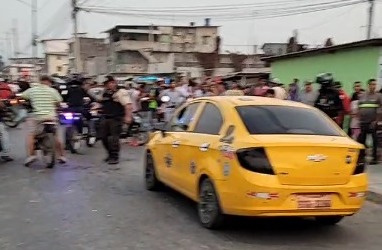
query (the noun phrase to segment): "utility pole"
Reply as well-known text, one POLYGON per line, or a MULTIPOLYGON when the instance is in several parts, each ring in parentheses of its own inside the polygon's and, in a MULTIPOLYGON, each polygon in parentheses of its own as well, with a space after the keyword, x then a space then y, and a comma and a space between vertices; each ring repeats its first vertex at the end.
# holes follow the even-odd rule
POLYGON ((77 4, 77 0, 72 0, 72 17, 73 21, 74 39, 74 63, 74 67, 75 73, 78 73, 82 71, 81 59, 80 54, 80 47, 78 33, 78 16, 79 8, 77 4))
POLYGON ((13 53, 12 48, 12 43, 11 39, 12 33, 13 32, 10 31, 6 32, 6 44, 7 56, 8 62, 9 60, 12 56, 13 53))
POLYGON ((33 58, 37 58, 38 54, 37 39, 37 0, 32 0, 31 11, 32 30, 32 56, 33 58))
POLYGON ((32 47, 33 73, 33 77, 37 78, 35 79, 36 81, 39 77, 38 75, 39 70, 37 68, 38 58, 37 60, 38 55, 37 30, 38 26, 37 28, 37 0, 32 0, 31 7, 31 11, 32 37, 32 47))
POLYGON ((19 48, 18 44, 19 45, 18 28, 18 24, 17 19, 13 19, 13 26, 12 30, 13 40, 13 47, 14 57, 17 59, 20 53, 19 48))
POLYGON ((367 39, 371 39, 372 32, 373 26, 373 20, 375 8, 375 0, 368 0, 369 4, 368 17, 368 23, 367 28, 368 26, 367 33, 367 39))

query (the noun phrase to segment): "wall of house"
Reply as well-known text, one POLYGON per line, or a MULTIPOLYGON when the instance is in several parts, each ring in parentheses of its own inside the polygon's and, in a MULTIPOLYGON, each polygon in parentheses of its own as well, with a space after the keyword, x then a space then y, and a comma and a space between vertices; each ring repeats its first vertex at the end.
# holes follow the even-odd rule
POLYGON ((67 55, 47 54, 46 53, 47 69, 47 73, 50 75, 54 74, 58 74, 59 76, 63 76, 67 75, 68 71, 69 62, 69 58, 67 55))
POLYGON ((361 81, 366 87, 366 81, 371 78, 378 78, 378 72, 382 66, 378 65, 379 58, 382 58, 382 47, 365 47, 363 48, 355 48, 350 50, 337 51, 333 53, 325 53, 317 55, 307 56, 280 60, 271 63, 272 72, 271 77, 279 78, 283 83, 288 84, 295 78, 297 78, 301 81, 310 80, 314 81, 317 74, 328 72, 333 73, 336 80, 341 82, 347 92, 351 94, 354 81, 361 81))

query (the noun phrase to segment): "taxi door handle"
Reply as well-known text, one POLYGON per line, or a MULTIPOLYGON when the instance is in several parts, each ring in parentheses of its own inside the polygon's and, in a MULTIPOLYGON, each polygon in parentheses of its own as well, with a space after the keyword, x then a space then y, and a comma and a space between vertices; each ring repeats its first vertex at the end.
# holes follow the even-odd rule
POLYGON ((178 148, 180 145, 180 141, 173 141, 172 146, 174 148, 178 148))
POLYGON ((204 152, 208 151, 208 150, 210 146, 210 144, 208 143, 204 143, 202 144, 201 144, 199 148, 200 150, 200 151, 204 152))

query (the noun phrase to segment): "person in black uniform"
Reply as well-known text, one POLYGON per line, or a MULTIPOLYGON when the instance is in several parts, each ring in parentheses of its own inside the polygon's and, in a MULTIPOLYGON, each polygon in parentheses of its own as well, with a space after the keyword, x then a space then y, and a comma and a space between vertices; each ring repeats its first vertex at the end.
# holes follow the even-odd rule
POLYGON ((101 132, 102 142, 108 154, 105 160, 109 165, 118 164, 119 162, 119 155, 120 147, 119 138, 122 131, 122 127, 123 123, 131 124, 132 120, 132 103, 127 91, 124 89, 118 89, 117 83, 112 76, 107 76, 105 83, 104 81, 105 89, 102 98, 100 102, 102 105, 102 111, 104 118, 101 123, 101 132))
POLYGON ((334 87, 334 81, 333 77, 331 73, 325 73, 317 76, 316 83, 321 85, 318 96, 315 102, 314 106, 322 111, 326 114, 338 124, 340 123, 339 118, 344 111, 342 100, 341 100, 339 91, 334 87))
MULTIPOLYGON (((74 76, 67 86, 68 93, 63 97, 64 102, 66 102, 68 106, 68 111, 75 113, 80 113, 85 119, 90 120, 91 116, 89 111, 91 103, 97 101, 93 97, 88 94, 86 89, 87 85, 88 78, 83 77, 79 76, 74 76), (85 98, 88 98, 88 102, 85 101, 85 98)), ((79 131, 82 131, 83 124, 81 122, 79 125, 79 131)), ((68 150, 69 141, 65 138, 66 143, 66 147, 68 150)))

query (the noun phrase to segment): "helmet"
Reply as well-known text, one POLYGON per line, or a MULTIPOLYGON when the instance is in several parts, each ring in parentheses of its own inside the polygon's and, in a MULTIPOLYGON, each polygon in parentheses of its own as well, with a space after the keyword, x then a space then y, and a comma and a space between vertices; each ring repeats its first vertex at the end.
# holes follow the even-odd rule
POLYGON ((334 79, 332 74, 330 73, 321 73, 323 74, 319 74, 316 78, 316 83, 327 86, 331 86, 334 82, 334 79))

